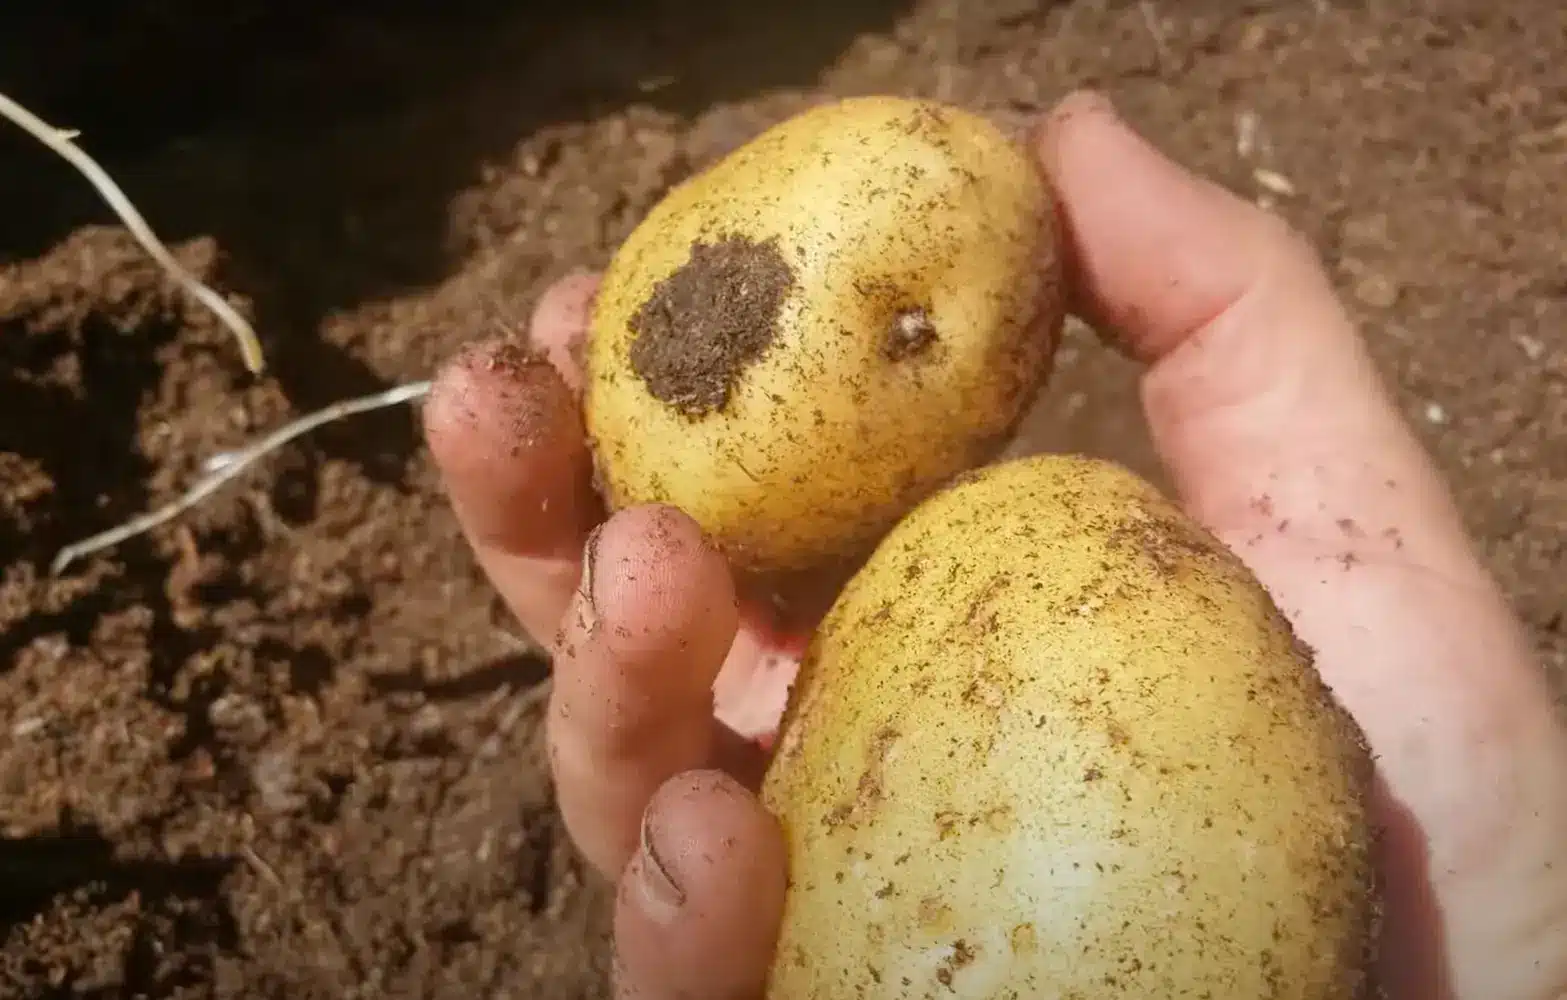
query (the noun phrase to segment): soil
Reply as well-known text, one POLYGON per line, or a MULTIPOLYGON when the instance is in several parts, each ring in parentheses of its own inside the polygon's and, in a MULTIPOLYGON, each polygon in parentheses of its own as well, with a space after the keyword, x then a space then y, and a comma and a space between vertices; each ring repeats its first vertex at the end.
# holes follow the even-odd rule
MULTIPOLYGON (((1079 83, 1105 87, 1130 119, 1182 160, 1279 208, 1317 242, 1408 412, 1452 481, 1482 551, 1531 627, 1558 688, 1567 669, 1567 191, 1567 8, 1550 0, 1390 2, 806 0, 791 4, 655 0, 539 5, 462 0, 436 15, 393 14, 371 2, 231 4, 160 0, 80 19, 38 3, 0 14, 0 87, 59 125, 77 128, 186 263, 254 315, 273 366, 252 380, 223 330, 169 286, 75 174, 7 127, 0 136, 0 557, 0 997, 596 997, 606 994, 606 891, 572 853, 555 815, 540 739, 537 689, 549 668, 521 642, 469 558, 406 407, 324 427, 177 522, 50 577, 58 547, 175 495, 211 457, 304 410, 425 375, 466 342, 522 322, 545 284, 577 267, 597 267, 667 187, 764 127, 830 93, 909 92, 1015 113, 1041 109, 1079 83)), ((1106 454, 1154 476, 1130 366, 1075 329, 1028 432, 1031 445, 1106 454)))
POLYGON ((650 296, 633 315, 628 326, 634 336, 628 357, 634 370, 655 398, 696 419, 724 409, 741 374, 762 356, 777 336, 777 321, 787 295, 794 286, 796 277, 774 241, 758 242, 732 236, 713 243, 692 243, 688 262, 656 284, 650 296))

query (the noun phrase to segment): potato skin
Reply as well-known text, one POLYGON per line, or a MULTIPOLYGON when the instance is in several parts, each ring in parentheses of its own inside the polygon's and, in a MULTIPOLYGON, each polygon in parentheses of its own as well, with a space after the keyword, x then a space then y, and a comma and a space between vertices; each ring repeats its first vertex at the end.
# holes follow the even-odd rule
POLYGON ((920 505, 885 538, 821 625, 797 682, 762 796, 786 829, 791 883, 768 999, 1185 997, 1356 1000, 1365 995, 1378 909, 1367 802, 1373 766, 1359 729, 1332 698, 1266 592, 1232 554, 1142 480, 1112 464, 1059 455, 1000 463, 920 505))
MULTIPOLYGON (((1026 150, 982 117, 928 101, 871 96, 814 108, 771 129, 671 192, 618 249, 598 294, 586 354, 586 420, 602 488, 613 509, 650 502, 673 504, 695 518, 742 572, 804 571, 863 553, 913 504, 957 474, 996 455, 1047 375, 1064 312, 1055 204, 1042 173, 1026 150), (696 416, 656 396, 632 363, 638 316, 660 287, 694 260, 693 247, 737 239, 774 249, 793 279, 762 354, 735 376, 725 405, 696 416), (895 333, 912 315, 926 336, 897 358, 895 333)), ((721 306, 738 292, 714 296, 721 306)))

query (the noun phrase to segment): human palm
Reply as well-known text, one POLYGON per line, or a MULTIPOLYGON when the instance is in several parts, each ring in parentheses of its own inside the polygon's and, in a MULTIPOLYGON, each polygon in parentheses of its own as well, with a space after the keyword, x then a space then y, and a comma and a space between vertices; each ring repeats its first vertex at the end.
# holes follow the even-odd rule
MULTIPOLYGON (((1310 249, 1274 217, 1179 169, 1133 134, 1097 96, 1074 95, 1040 126, 1037 151, 1061 198, 1078 309, 1145 366, 1142 398, 1153 440, 1182 504, 1247 562, 1316 653, 1319 672, 1363 728, 1378 759, 1377 820, 1386 828, 1379 857, 1387 895, 1380 976, 1392 1000, 1543 1000, 1567 996, 1567 742, 1519 625, 1473 553, 1444 485, 1388 398, 1357 334, 1310 249)), ((803 637, 820 607, 803 606, 786 626, 771 603, 739 600, 727 565, 686 516, 666 508, 635 508, 604 520, 583 435, 573 345, 583 332, 595 279, 575 275, 548 292, 533 319, 534 356, 508 344, 469 348, 440 375, 425 414, 429 442, 478 559, 525 627, 554 646, 557 673, 550 714, 551 758, 565 820, 586 857, 621 886, 616 915, 617 988, 624 996, 702 998, 760 996, 776 938, 786 880, 780 831, 753 795, 803 637)))

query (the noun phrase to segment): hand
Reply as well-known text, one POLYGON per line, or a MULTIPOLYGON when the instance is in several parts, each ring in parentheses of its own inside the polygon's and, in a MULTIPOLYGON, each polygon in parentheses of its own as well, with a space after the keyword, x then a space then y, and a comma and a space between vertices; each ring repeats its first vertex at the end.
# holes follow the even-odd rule
MULTIPOLYGON (((1071 245, 1077 310, 1147 366, 1141 392, 1153 439, 1183 505, 1247 561, 1318 655, 1319 670, 1364 729, 1379 760, 1378 819, 1387 829, 1381 860, 1387 893, 1381 976, 1392 1000, 1548 1000, 1567 992, 1567 741, 1522 631, 1472 551, 1444 485, 1386 395, 1362 344, 1310 249, 1274 217, 1179 169, 1130 131, 1100 97, 1074 95, 1040 126, 1036 149, 1059 191, 1071 245)), ((620 996, 708 998, 761 995, 780 919, 785 880, 781 832, 752 794, 766 757, 755 739, 775 724, 799 646, 764 607, 739 602, 727 566, 684 515, 661 507, 627 510, 601 524, 576 397, 580 376, 571 347, 584 331, 594 280, 580 275, 555 286, 538 306, 531 337, 547 361, 529 361, 518 348, 492 344, 469 349, 441 374, 426 410, 428 440, 477 557, 527 630, 552 641, 557 663, 548 730, 560 804, 574 839, 599 870, 621 881, 615 921, 620 996)))

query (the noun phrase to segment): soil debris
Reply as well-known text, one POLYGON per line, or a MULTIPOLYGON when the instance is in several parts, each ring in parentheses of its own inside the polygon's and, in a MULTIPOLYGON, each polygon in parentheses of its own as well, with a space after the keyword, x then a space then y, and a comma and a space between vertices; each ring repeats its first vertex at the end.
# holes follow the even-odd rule
POLYGON ((784 301, 795 284, 794 274, 774 241, 756 242, 732 235, 713 243, 693 243, 688 262, 659 284, 630 322, 634 338, 630 352, 631 365, 656 398, 697 419, 725 409, 743 371, 760 359, 777 336, 777 325, 784 301))

